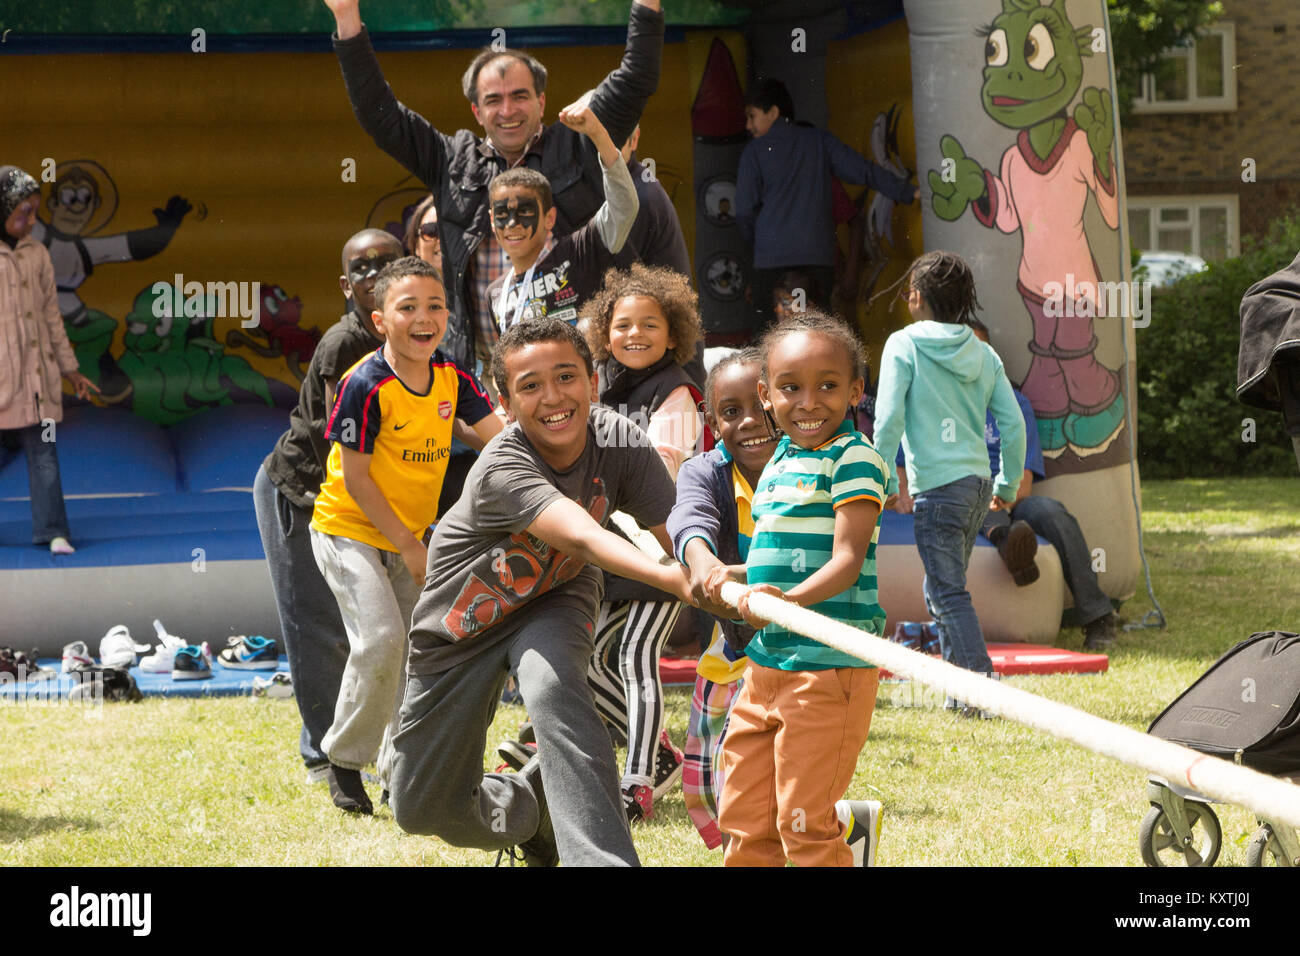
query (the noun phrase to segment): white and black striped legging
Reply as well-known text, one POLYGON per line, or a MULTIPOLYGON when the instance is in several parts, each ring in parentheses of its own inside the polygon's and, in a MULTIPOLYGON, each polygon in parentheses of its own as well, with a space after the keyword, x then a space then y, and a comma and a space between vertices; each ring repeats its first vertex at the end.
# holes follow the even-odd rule
POLYGON ((634 784, 653 785, 656 752, 663 725, 663 692, 658 659, 683 606, 679 602, 620 601, 602 603, 596 628, 595 647, 587 677, 599 713, 615 727, 626 727, 628 743, 623 785, 634 784))

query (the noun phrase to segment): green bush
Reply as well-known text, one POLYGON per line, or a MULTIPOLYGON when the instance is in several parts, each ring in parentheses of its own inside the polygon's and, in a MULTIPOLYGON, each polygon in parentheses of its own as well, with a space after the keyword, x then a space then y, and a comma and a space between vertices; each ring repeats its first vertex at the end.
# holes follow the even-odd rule
POLYGON ((1280 414, 1242 405, 1236 398, 1241 298, 1252 284, 1292 262, 1300 248, 1300 211, 1294 210, 1273 222, 1264 241, 1245 240, 1243 254, 1153 292, 1150 326, 1137 329, 1138 455, 1143 478, 1213 477, 1223 475, 1296 475, 1295 457, 1280 414), (1243 441, 1244 419, 1256 422, 1255 442, 1243 441))

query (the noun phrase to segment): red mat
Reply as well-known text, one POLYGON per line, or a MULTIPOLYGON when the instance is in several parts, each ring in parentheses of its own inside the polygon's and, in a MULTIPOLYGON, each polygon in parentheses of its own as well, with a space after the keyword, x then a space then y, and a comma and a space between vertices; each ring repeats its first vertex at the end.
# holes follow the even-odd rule
MULTIPOLYGON (((1108 670, 1108 657, 1104 654, 1081 652, 1035 644, 995 643, 987 646, 996 673, 1011 675, 1071 673, 1102 673, 1108 670)), ((697 661, 693 658, 660 658, 661 679, 665 685, 694 685, 697 661)), ((883 671, 882 678, 892 676, 883 671)))

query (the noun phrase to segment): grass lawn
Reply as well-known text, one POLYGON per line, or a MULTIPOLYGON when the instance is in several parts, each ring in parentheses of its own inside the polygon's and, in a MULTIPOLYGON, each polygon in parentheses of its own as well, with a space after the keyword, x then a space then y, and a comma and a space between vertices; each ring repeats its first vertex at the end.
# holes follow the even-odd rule
MULTIPOLYGON (((0 706, 0 865, 487 865, 494 856, 400 833, 385 808, 373 818, 347 818, 332 807, 324 785, 307 786, 296 755, 297 713, 291 701, 227 698, 201 701, 157 700, 99 708, 0 706)), ((964 721, 942 711, 911 685, 885 685, 849 796, 885 801, 885 828, 877 862, 887 866, 942 865, 1140 865, 1136 835, 1146 807, 1143 773, 1008 721, 964 721)), ((1149 482, 1144 487, 1146 546, 1155 590, 1170 628, 1123 634, 1105 676, 1013 678, 1010 683, 1140 730, 1229 646, 1260 629, 1300 629, 1300 590, 1296 585, 1300 543, 1300 483, 1294 479, 1149 482)), ((706 851, 690 823, 678 791, 657 806, 655 819, 635 832, 641 860, 649 865, 721 865, 721 853, 706 851)), ((1219 865, 1241 865, 1255 823, 1249 811, 1221 805, 1224 844, 1219 865)), ((677 688, 668 692, 669 729, 679 744, 684 738, 690 695, 677 688)), ((501 707, 490 742, 511 736, 524 714, 518 707, 501 707)), ((1137 621, 1152 607, 1144 592, 1122 609, 1127 620, 1137 621)), ((1060 646, 1079 648, 1082 632, 1070 629, 1059 637, 1060 646)))

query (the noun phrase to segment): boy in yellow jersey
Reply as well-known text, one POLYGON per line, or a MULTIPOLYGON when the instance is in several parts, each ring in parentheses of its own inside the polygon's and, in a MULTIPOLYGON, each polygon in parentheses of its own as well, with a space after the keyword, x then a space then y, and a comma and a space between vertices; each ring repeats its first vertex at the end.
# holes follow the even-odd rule
POLYGON ((322 573, 337 599, 349 642, 349 653, 332 724, 321 743, 330 764, 328 780, 334 804, 348 812, 371 813, 373 808, 360 779, 360 770, 378 756, 379 777, 387 787, 391 727, 404 687, 405 654, 412 609, 424 583, 427 556, 423 539, 434 519, 451 443, 453 418, 467 422, 485 443, 502 429, 482 384, 438 350, 448 320, 441 273, 418 258, 408 256, 385 267, 376 281, 374 323, 385 344, 347 370, 324 433, 331 444, 326 476, 315 504, 311 530, 313 552, 322 573))

